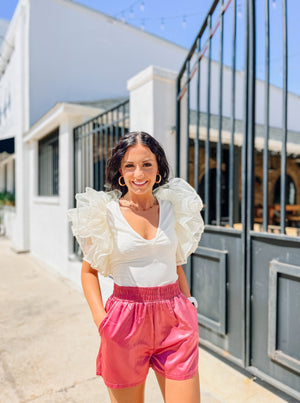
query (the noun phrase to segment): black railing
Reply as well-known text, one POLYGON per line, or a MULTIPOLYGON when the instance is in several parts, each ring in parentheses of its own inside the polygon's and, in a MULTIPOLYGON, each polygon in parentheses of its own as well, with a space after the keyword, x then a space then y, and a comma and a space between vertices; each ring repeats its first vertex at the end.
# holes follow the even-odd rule
MULTIPOLYGON (((84 123, 74 128, 73 132, 74 140, 74 194, 84 192, 86 187, 91 187, 99 191, 104 190, 105 180, 105 169, 106 163, 111 154, 111 150, 118 141, 120 137, 124 136, 129 130, 129 98, 84 123)), ((73 251, 76 258, 82 259, 82 253, 78 244, 75 238, 73 238, 73 251)), ((74 206, 77 204, 74 196, 74 206)))
POLYGON ((104 112, 75 128, 74 129, 74 194, 84 191, 87 186, 94 188, 96 190, 104 190, 105 178, 105 169, 106 163, 110 155, 111 150, 118 141, 120 137, 129 131, 129 99, 104 112))
POLYGON ((272 45, 277 52, 276 58, 282 60, 282 82, 277 81, 270 83, 270 24, 275 30, 275 22, 270 17, 270 0, 265 0, 264 5, 252 0, 214 0, 206 17, 178 75, 176 107, 177 114, 176 129, 177 140, 176 154, 177 160, 176 175, 186 177, 203 199, 205 205, 204 216, 206 225, 226 226, 266 232, 278 232, 285 234, 300 235, 300 186, 294 178, 300 175, 299 161, 300 133, 295 124, 288 128, 288 98, 295 96, 288 92, 288 71, 287 0, 282 0, 276 11, 281 14, 282 46, 272 45), (264 57, 264 78, 257 70, 257 52, 264 57), (282 114, 282 125, 270 120, 271 110, 274 119, 274 110, 282 114), (264 13, 264 26, 259 30, 256 18, 257 14, 264 13), (287 200, 291 181, 296 194, 293 200, 287 200), (278 88, 281 92, 277 100, 269 96, 271 88, 274 94, 278 88), (260 105, 263 111, 262 116, 255 116, 255 112, 260 105), (280 186, 275 187, 274 166, 280 186), (280 192, 279 202, 274 201, 279 197, 273 193, 276 189, 280 192), (278 107, 278 102, 282 102, 282 108, 278 107), (276 142, 281 144, 279 151, 276 142))

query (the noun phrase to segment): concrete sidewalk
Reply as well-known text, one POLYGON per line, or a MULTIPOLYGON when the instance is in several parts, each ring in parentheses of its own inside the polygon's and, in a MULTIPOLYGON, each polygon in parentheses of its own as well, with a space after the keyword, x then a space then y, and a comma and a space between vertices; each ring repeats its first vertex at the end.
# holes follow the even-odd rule
MULTIPOLYGON (((66 280, 55 273, 46 265, 29 254, 15 254, 10 248, 10 241, 0 237, 0 333, 0 403, 34 402, 39 403, 58 403, 63 402, 86 403, 109 403, 108 393, 101 377, 95 376, 95 361, 99 346, 99 336, 82 293, 66 280)), ((207 352, 200 348, 200 374, 202 403, 225 402, 281 402, 285 401, 207 352)), ((154 374, 150 371, 146 385, 146 403, 163 403, 154 374)))

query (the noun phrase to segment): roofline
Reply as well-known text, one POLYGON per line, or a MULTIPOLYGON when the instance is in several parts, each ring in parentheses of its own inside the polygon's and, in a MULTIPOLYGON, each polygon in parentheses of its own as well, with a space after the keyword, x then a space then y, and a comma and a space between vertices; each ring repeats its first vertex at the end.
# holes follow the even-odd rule
POLYGON ((37 122, 32 125, 28 131, 24 133, 24 142, 27 142, 38 139, 42 137, 48 132, 56 127, 60 125, 63 115, 75 116, 87 114, 93 116, 97 115, 103 109, 78 104, 63 102, 58 102, 40 118, 37 122))

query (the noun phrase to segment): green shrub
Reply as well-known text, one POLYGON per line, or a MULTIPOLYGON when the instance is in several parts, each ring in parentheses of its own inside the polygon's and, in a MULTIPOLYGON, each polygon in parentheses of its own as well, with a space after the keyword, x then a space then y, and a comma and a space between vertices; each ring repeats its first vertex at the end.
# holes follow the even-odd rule
POLYGON ((15 197, 14 193, 6 191, 4 192, 0 192, 0 205, 7 205, 14 206, 15 204, 15 197))

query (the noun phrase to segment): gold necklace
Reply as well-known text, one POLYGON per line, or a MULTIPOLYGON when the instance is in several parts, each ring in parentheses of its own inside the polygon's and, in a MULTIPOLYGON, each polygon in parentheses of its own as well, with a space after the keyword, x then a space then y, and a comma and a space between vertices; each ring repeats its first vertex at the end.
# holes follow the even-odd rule
POLYGON ((123 206, 126 207, 133 208, 138 211, 145 211, 149 210, 154 207, 154 206, 158 204, 157 200, 155 198, 153 203, 150 207, 144 208, 137 208, 135 203, 131 201, 124 199, 120 199, 120 202, 121 200, 123 206), (123 203, 124 202, 126 203, 123 203))

